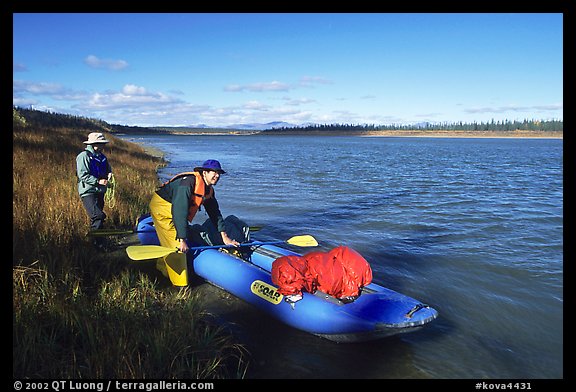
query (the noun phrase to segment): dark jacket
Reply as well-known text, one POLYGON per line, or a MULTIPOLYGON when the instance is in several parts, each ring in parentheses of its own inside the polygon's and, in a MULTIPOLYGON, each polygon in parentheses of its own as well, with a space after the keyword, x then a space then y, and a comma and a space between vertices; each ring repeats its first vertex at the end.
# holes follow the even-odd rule
MULTIPOLYGON (((191 196, 194 192, 196 179, 194 175, 189 175, 184 177, 175 179, 175 180, 164 185, 156 192, 161 198, 172 204, 171 210, 172 214, 172 218, 177 234, 177 238, 187 238, 188 218, 187 220, 191 196)), ((210 219, 219 232, 225 231, 225 224, 214 193, 213 197, 205 200, 202 205, 203 205, 210 219)), ((206 186, 205 194, 208 194, 210 188, 206 186)))

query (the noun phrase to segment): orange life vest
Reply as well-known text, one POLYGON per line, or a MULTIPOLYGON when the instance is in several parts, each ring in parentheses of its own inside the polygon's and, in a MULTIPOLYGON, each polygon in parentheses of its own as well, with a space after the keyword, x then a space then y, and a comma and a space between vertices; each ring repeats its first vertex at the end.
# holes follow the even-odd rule
POLYGON ((194 190, 190 197, 188 213, 187 219, 191 222, 197 212, 200 208, 204 201, 213 197, 215 192, 211 186, 207 195, 205 195, 205 183, 200 172, 184 172, 176 175, 162 185, 163 186, 179 178, 186 176, 193 175, 196 177, 194 190))

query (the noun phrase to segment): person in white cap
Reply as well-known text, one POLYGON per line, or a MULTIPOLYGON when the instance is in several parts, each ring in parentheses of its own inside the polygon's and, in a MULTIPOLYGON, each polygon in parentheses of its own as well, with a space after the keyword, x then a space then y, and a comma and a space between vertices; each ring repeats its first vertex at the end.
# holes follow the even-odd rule
POLYGON ((104 196, 106 192, 108 184, 112 176, 112 168, 106 156, 103 154, 102 149, 108 141, 102 133, 96 132, 88 134, 88 140, 82 142, 87 145, 84 150, 77 155, 76 160, 76 171, 78 183, 78 192, 90 220, 90 230, 102 229, 106 216, 104 212, 104 196))

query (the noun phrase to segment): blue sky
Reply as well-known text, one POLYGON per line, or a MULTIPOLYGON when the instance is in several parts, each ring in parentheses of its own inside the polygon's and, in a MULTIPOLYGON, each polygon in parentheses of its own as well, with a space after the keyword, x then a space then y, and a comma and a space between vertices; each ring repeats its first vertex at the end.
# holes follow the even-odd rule
POLYGON ((373 14, 351 13, 244 13, 240 14, 96 13, 14 13, 13 18, 13 105, 95 118, 114 124, 146 126, 180 126, 204 124, 212 126, 283 121, 290 123, 403 124, 423 122, 479 122, 524 119, 563 119, 563 15, 559 13, 447 13, 381 13, 373 14))

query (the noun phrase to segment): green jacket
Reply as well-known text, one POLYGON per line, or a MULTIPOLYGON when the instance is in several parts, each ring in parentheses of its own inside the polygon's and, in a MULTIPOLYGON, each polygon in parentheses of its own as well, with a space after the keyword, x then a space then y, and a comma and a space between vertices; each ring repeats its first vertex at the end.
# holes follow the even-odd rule
MULTIPOLYGON (((81 197, 91 193, 105 193, 107 189, 107 186, 98 184, 98 178, 91 174, 90 167, 90 154, 94 155, 98 157, 106 157, 101 152, 97 153, 94 149, 92 145, 87 145, 85 149, 76 156, 76 171, 78 183, 78 192, 81 197)), ((107 159, 106 161, 106 169, 109 174, 113 171, 107 159)))
MULTIPOLYGON (((162 186, 156 193, 165 200, 172 204, 171 210, 172 214, 172 218, 177 234, 177 238, 187 238, 188 218, 188 214, 190 198, 194 191, 195 187, 195 176, 191 175, 176 179, 162 186)), ((225 224, 214 193, 212 198, 206 199, 202 204, 210 219, 219 232, 225 231, 225 224)), ((207 186, 206 192, 209 190, 207 186)))

